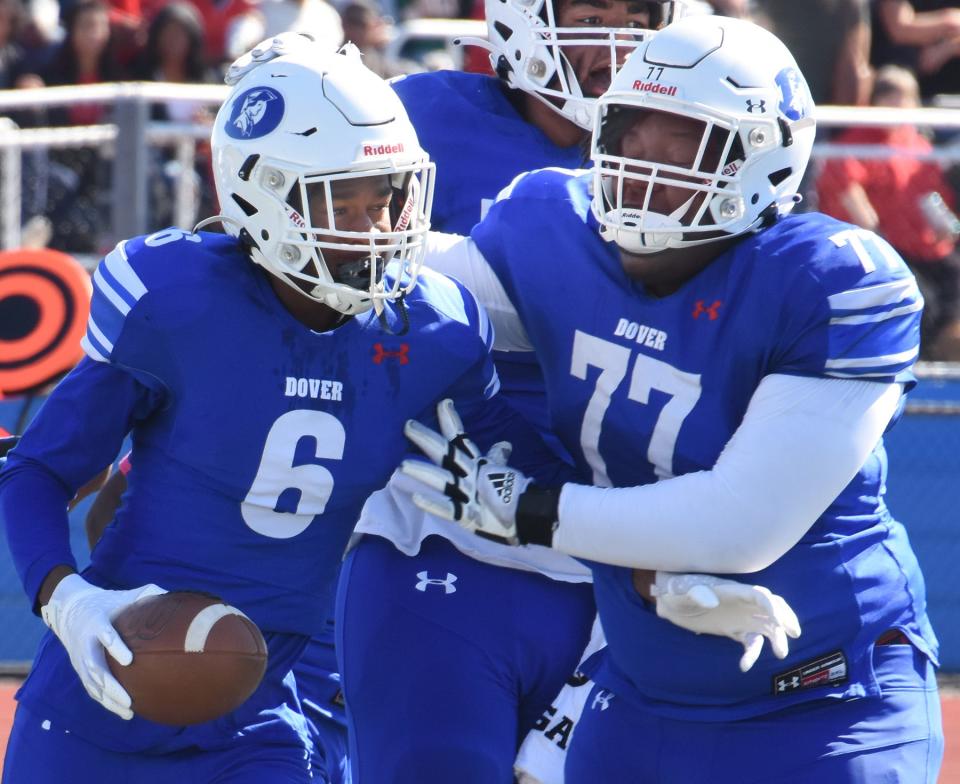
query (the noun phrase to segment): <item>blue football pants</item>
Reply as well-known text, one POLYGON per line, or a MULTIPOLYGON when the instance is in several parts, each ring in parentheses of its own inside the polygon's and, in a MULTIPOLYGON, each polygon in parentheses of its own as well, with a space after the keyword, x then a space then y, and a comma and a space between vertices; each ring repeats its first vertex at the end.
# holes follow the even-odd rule
POLYGON ((536 573, 494 566, 465 556, 441 536, 425 538, 418 556, 406 556, 385 539, 367 535, 348 555, 341 574, 336 629, 350 735, 350 757, 354 784, 513 784, 513 765, 520 742, 575 668, 587 642, 595 611, 591 585, 558 582, 536 573))
POLYGON ((943 730, 934 669, 925 656, 909 645, 876 646, 873 661, 883 696, 842 701, 822 699, 745 720, 726 722, 702 722, 661 718, 598 686, 594 687, 572 737, 565 768, 565 784, 851 784, 935 784, 943 753, 943 730))

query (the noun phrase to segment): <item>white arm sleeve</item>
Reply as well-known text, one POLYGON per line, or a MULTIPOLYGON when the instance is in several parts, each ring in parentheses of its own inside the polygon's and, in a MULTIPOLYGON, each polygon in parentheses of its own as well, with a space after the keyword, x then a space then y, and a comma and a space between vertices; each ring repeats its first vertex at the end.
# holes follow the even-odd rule
POLYGON ((471 291, 488 314, 494 328, 495 336, 494 348, 501 351, 533 351, 532 346, 517 312, 500 281, 471 238, 458 235, 430 232, 427 239, 426 266, 459 280, 471 291))
POLYGON ((637 487, 601 488, 569 484, 561 491, 558 525, 552 546, 568 554, 600 562, 635 568, 681 572, 750 573, 767 567, 791 548, 851 481, 881 437, 898 404, 902 386, 864 381, 772 375, 764 378, 754 393, 743 420, 711 470, 696 472, 637 487))

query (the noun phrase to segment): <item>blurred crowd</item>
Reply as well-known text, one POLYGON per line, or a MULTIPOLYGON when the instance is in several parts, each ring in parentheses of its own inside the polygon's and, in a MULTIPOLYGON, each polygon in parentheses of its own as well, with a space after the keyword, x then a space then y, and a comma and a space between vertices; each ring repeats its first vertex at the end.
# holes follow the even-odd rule
MULTIPOLYGON (((201 0, 0 0, 0 89, 44 85, 82 84, 125 79, 189 82, 217 81, 226 64, 264 38, 285 30, 305 31, 334 47, 347 39, 360 46, 372 68, 386 76, 449 63, 385 57, 395 21, 422 18, 483 19, 483 0, 201 0)), ((889 64, 904 67, 916 75, 922 101, 939 94, 960 92, 960 7, 950 0, 688 0, 694 11, 746 17, 765 25, 787 42, 807 76, 818 104, 867 105, 875 69, 889 64)), ((486 68, 485 62, 468 62, 466 67, 486 68)))
MULTIPOLYGON (((0 0, 0 90, 127 80, 218 84, 228 63, 266 37, 287 30, 303 31, 334 47, 347 40, 361 48, 367 65, 384 77, 441 67, 490 72, 486 52, 472 46, 454 60, 446 47, 420 43, 402 50, 391 46, 399 23, 417 19, 484 19, 484 0, 61 0, 0 0)), ((936 101, 960 106, 960 7, 955 0, 686 0, 690 11, 747 17, 772 29, 793 51, 819 104, 913 108, 936 101)), ((927 295, 926 358, 960 360, 960 261, 957 211, 958 157, 938 162, 928 159, 934 143, 960 150, 960 138, 905 124, 897 128, 857 128, 841 134, 821 131, 820 138, 834 143, 883 146, 886 157, 829 159, 812 168, 806 187, 806 204, 884 235, 912 265, 927 295)), ((94 256, 104 251, 104 226, 108 226, 114 162, 101 146, 24 150, 21 163, 23 242, 94 256)), ((174 191, 187 179, 195 189, 198 216, 216 212, 205 148, 201 143, 193 171, 184 171, 172 149, 151 149, 150 222, 157 228, 174 223, 174 191)), ((109 106, 89 103, 8 113, 19 127, 80 126, 110 121, 109 106)), ((152 119, 191 123, 209 121, 210 112, 193 102, 171 100, 154 105, 152 119)))

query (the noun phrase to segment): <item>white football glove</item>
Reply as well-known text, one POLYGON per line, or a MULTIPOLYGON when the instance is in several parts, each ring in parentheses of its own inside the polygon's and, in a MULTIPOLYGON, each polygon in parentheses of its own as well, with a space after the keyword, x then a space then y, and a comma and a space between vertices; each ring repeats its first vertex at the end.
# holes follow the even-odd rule
POLYGON ((131 698, 111 673, 106 662, 105 650, 120 664, 126 666, 132 662, 133 655, 113 626, 112 621, 123 609, 144 597, 166 593, 164 589, 152 584, 129 590, 105 590, 91 584, 75 573, 65 577, 57 584, 48 603, 41 608, 41 617, 67 650, 71 663, 88 694, 105 708, 124 719, 132 719, 131 698))
POLYGON ((405 460, 400 467, 401 473, 395 486, 410 494, 414 503, 427 513, 456 522, 469 531, 511 544, 518 544, 516 517, 519 498, 531 480, 520 472, 506 465, 512 446, 507 442, 499 442, 492 447, 487 455, 481 455, 479 448, 463 433, 463 425, 451 399, 438 403, 437 412, 442 435, 414 420, 408 420, 404 429, 405 434, 436 466, 417 460, 405 460))
POLYGON ((788 637, 796 639, 801 633, 799 622, 794 612, 784 599, 763 587, 703 574, 678 574, 658 571, 651 591, 655 599, 658 616, 697 634, 703 633, 729 637, 743 645, 744 651, 739 663, 741 672, 747 672, 757 660, 761 652, 765 638, 769 640, 772 651, 777 658, 784 659, 788 653, 788 637))

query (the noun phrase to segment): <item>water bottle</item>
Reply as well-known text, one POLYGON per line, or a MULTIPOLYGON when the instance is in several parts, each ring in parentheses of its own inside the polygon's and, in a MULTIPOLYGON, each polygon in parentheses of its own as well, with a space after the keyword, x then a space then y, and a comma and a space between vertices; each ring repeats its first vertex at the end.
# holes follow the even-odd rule
POLYGON ((929 226, 938 234, 950 234, 955 237, 960 235, 960 218, 952 212, 939 192, 931 191, 920 198, 919 203, 920 208, 929 226))

